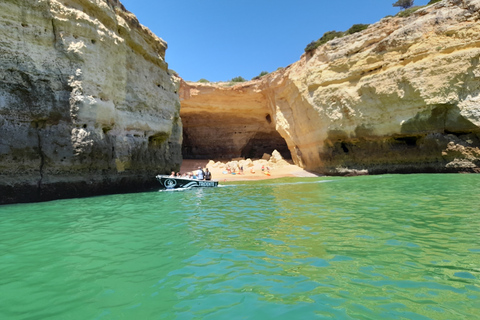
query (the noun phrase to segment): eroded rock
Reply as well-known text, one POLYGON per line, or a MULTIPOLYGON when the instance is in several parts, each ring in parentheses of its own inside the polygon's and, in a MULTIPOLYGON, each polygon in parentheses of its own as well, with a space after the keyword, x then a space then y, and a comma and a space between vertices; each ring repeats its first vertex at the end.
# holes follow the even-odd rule
MULTIPOLYGON (((197 122, 186 121, 183 126, 187 136, 198 133, 202 141, 190 140, 187 145, 195 155, 197 146, 213 159, 218 151, 227 154, 239 154, 257 132, 278 132, 285 142, 295 164, 313 172, 338 175, 394 172, 398 173, 423 172, 475 172, 480 166, 479 152, 480 138, 480 0, 446 0, 421 9, 406 18, 395 17, 385 18, 361 32, 331 41, 311 52, 304 54, 299 61, 286 68, 263 77, 259 80, 228 87, 216 84, 181 83, 182 115, 197 122), (230 147, 226 152, 222 140, 230 147)), ((274 148, 273 143, 265 152, 271 153, 274 148)), ((268 137, 262 142, 268 145, 268 137)))
POLYGON ((138 190, 155 184, 154 174, 178 169, 181 161, 182 123, 179 115, 178 82, 169 73, 164 58, 167 44, 154 35, 117 1, 111 0, 19 1, 7 0, 0 3, 0 203, 41 200, 124 191, 138 190))

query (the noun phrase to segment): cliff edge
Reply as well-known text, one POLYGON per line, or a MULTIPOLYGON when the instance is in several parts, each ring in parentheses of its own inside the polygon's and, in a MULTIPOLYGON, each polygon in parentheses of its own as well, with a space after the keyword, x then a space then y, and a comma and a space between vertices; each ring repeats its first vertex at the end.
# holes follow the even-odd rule
POLYGON ((180 106, 178 95, 179 80, 170 75, 164 58, 167 44, 148 30, 116 0, 40 0, 30 1, 4 0, 0 4, 0 203, 31 201, 140 190, 156 185, 153 175, 179 169, 181 162, 182 126, 179 114, 180 106))
MULTIPOLYGON (((213 84, 181 83, 182 117, 197 119, 196 125, 212 117, 237 117, 234 130, 226 123, 209 122, 211 141, 206 133, 202 143, 225 150, 225 142, 234 141, 237 147, 230 154, 245 156, 243 149, 254 141, 257 133, 273 127, 285 142, 294 162, 305 169, 331 175, 428 172, 479 172, 480 166, 480 0, 446 0, 420 9, 408 17, 387 17, 358 33, 335 39, 302 56, 300 60, 286 68, 252 81, 229 87, 213 84), (247 130, 249 123, 262 123, 261 130, 247 130), (239 113, 245 121, 238 118, 239 113)), ((202 136, 202 128, 185 121, 185 135, 202 136)), ((268 145, 268 136, 260 142, 268 145)), ((207 156, 215 157, 213 152, 207 156)))

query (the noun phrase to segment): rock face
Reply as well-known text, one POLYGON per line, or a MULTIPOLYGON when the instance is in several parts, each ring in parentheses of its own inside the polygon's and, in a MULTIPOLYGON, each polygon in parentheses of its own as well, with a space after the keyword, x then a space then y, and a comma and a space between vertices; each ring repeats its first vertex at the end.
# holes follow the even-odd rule
MULTIPOLYGON (((234 140, 237 128, 248 123, 245 119, 236 119, 234 132, 224 128, 231 126, 208 121, 209 116, 226 118, 239 114, 236 107, 229 111, 229 106, 238 105, 237 101, 242 101, 242 110, 251 110, 248 114, 267 127, 265 118, 267 114, 272 122, 267 126, 276 130, 285 141, 295 163, 311 171, 328 174, 435 172, 479 172, 480 163, 480 0, 445 0, 419 10, 405 18, 395 17, 385 18, 361 32, 332 41, 301 57, 300 61, 282 70, 263 77, 259 80, 223 89, 214 85, 184 84, 181 89, 182 113, 188 116, 194 113, 199 125, 205 121, 209 123, 208 131, 212 137, 208 145, 217 145, 217 137, 227 141, 234 140)), ((187 133, 202 131, 192 127, 192 123, 185 121, 183 130, 187 133)), ((236 141, 236 155, 249 140, 236 141)), ((205 140, 209 139, 206 126, 202 135, 205 140)))
POLYGON ((123 191, 134 191, 156 184, 154 174, 178 169, 181 163, 182 126, 179 111, 180 105, 177 93, 179 82, 169 75, 164 57, 167 44, 145 28, 117 0, 34 0, 30 1, 4 0, 0 5, 0 203, 31 201, 123 191))
POLYGON ((181 115, 183 121, 184 131, 183 154, 184 158, 199 159, 231 159, 240 157, 249 158, 261 158, 264 153, 271 153, 275 148, 286 157, 291 158, 284 139, 279 134, 272 119, 272 111, 265 95, 256 83, 243 84, 232 87, 225 87, 207 84, 182 82, 180 88, 180 99, 182 100, 181 115))

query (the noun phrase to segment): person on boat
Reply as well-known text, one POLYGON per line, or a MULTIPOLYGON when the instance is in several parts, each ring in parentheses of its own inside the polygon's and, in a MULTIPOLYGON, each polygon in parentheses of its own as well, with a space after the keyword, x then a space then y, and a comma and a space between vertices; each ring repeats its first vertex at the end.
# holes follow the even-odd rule
POLYGON ((201 167, 198 167, 197 174, 197 179, 202 180, 204 179, 205 174, 201 167))
POLYGON ((205 170, 205 180, 211 180, 211 173, 207 167, 205 170))
POLYGON ((176 172, 172 171, 170 177, 175 177, 175 173, 176 172))

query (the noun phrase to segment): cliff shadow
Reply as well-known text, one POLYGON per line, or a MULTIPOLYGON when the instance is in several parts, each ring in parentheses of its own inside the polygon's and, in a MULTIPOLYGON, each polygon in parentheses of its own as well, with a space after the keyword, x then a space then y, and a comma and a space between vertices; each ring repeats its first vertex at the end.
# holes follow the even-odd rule
POLYGON ((243 117, 231 115, 227 116, 207 114, 182 115, 183 127, 183 133, 182 154, 184 159, 199 159, 230 160, 236 158, 262 158, 264 153, 272 154, 274 150, 279 151, 283 158, 288 160, 292 158, 285 139, 276 131, 268 115, 264 119, 243 117))
POLYGON ((281 154, 284 159, 289 160, 292 158, 286 142, 282 136, 276 131, 270 132, 258 132, 251 138, 248 141, 241 151, 240 156, 244 158, 249 158, 253 159, 258 158, 262 158, 263 154, 272 154, 273 151, 276 150, 281 154))

